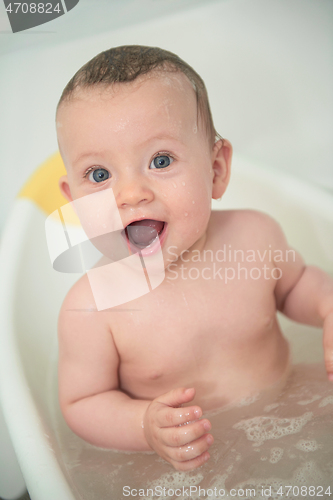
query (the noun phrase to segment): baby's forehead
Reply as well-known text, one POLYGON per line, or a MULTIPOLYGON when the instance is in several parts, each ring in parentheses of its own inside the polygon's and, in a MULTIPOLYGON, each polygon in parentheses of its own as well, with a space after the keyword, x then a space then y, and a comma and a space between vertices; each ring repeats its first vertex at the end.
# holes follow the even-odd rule
POLYGON ((145 100, 149 101, 149 90, 159 90, 164 104, 171 104, 176 100, 182 104, 196 107, 196 99, 194 87, 188 78, 181 72, 161 69, 157 69, 146 74, 141 75, 131 82, 117 82, 110 84, 96 84, 89 86, 78 86, 69 97, 59 106, 58 111, 71 105, 78 101, 85 101, 94 104, 98 102, 108 101, 114 98, 125 98, 129 95, 139 92, 141 101, 145 100), (143 89, 147 89, 147 93, 139 91, 143 89))
POLYGON ((133 143, 147 143, 149 138, 158 137, 173 137, 184 144, 199 138, 204 130, 198 123, 198 117, 196 95, 192 85, 185 75, 179 72, 168 72, 162 71, 141 76, 132 82, 109 85, 97 85, 77 89, 72 98, 65 101, 60 105, 57 116, 57 129, 58 141, 60 149, 68 148, 70 143, 75 142, 80 134, 89 131, 89 141, 96 140, 101 141, 108 134, 113 134, 119 140, 127 141, 130 136, 133 143), (142 136, 148 138, 143 141, 142 136), (122 136, 127 133, 127 138, 122 136))
POLYGON ((154 71, 146 75, 142 75, 132 82, 120 83, 109 85, 102 84, 81 88, 77 88, 71 98, 62 103, 58 111, 56 120, 58 141, 67 136, 68 131, 77 128, 78 121, 93 122, 94 116, 99 122, 99 117, 109 116, 115 133, 126 124, 131 122, 142 130, 146 130, 151 120, 152 126, 157 118, 159 125, 163 124, 164 129, 183 136, 199 129, 196 96, 191 83, 186 76, 179 72, 154 71))

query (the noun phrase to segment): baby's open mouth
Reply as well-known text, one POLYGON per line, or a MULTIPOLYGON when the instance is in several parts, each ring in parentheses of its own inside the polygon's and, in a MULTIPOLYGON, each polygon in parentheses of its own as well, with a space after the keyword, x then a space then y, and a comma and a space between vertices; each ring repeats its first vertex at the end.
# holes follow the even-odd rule
POLYGON ((125 228, 125 232, 129 242, 139 249, 145 248, 151 245, 158 237, 162 232, 165 226, 165 222, 151 219, 144 219, 137 221, 133 222, 125 228))

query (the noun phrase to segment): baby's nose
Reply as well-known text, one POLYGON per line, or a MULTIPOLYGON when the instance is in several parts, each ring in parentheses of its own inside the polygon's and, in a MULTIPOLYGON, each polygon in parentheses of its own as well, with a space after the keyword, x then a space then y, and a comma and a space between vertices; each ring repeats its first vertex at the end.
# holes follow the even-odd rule
POLYGON ((118 207, 135 206, 141 204, 147 203, 153 200, 154 196, 152 191, 146 181, 141 179, 134 178, 124 180, 119 184, 117 192, 116 199, 118 207))

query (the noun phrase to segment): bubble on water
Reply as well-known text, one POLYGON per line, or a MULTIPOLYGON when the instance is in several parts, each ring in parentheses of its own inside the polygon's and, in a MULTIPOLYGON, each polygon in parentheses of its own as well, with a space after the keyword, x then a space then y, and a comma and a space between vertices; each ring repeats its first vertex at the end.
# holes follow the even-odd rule
POLYGON ((319 446, 316 440, 311 440, 301 439, 296 443, 295 447, 300 450, 305 452, 309 452, 318 450, 319 446))
POLYGON ((294 474, 293 477, 295 484, 300 484, 308 486, 313 485, 319 485, 324 483, 324 477, 317 465, 314 461, 310 461, 304 463, 302 467, 298 468, 294 474))
POLYGON ((259 399, 260 395, 260 393, 256 393, 256 394, 241 399, 235 403, 235 407, 239 407, 248 406, 250 405, 259 399))
POLYGON ((260 416, 249 419, 243 420, 232 426, 238 430, 244 430, 249 441, 254 441, 256 446, 263 444, 265 440, 278 439, 286 435, 293 434, 300 432, 304 425, 312 418, 313 414, 312 412, 306 412, 305 414, 298 417, 288 418, 283 418, 260 416))
MULTIPOLYGON (((147 487, 155 491, 155 488, 158 487, 161 489, 165 488, 167 493, 167 489, 173 490, 184 487, 196 486, 199 485, 204 478, 203 474, 199 472, 188 473, 179 471, 172 471, 161 475, 158 479, 151 481, 147 481, 147 487)), ((162 498, 169 498, 169 496, 165 497, 162 498)))
POLYGON ((333 404, 333 395, 329 395, 331 396, 328 396, 322 399, 322 400, 318 406, 320 407, 324 407, 328 405, 329 404, 333 404))
POLYGON ((264 407, 264 411, 266 412, 269 412, 274 409, 280 406, 280 404, 278 403, 272 403, 274 404, 267 405, 264 407))
POLYGON ((229 474, 231 473, 234 467, 235 466, 231 465, 226 469, 226 473, 229 474))
POLYGON ((298 401, 297 404, 301 405, 305 405, 310 404, 315 401, 322 398, 320 397, 322 396, 317 395, 315 395, 311 398, 306 400, 298 401))
POLYGON ((270 460, 269 458, 270 463, 277 463, 282 458, 284 451, 282 448, 278 447, 272 447, 270 451, 270 460))
MULTIPOLYGON (((246 489, 251 490, 251 494, 248 498, 255 498, 258 500, 280 500, 283 498, 305 498, 301 493, 301 486, 306 487, 323 485, 325 484, 323 475, 315 463, 311 461, 312 462, 306 462, 301 466, 295 470, 291 478, 286 479, 277 477, 256 478, 252 478, 232 485, 233 491, 241 490, 246 491, 246 489), (297 489, 292 489, 287 497, 287 488, 291 485, 297 489)), ((233 494, 232 496, 240 500, 243 494, 236 497, 233 494)), ((230 493, 231 490, 226 489, 226 493, 230 493)))

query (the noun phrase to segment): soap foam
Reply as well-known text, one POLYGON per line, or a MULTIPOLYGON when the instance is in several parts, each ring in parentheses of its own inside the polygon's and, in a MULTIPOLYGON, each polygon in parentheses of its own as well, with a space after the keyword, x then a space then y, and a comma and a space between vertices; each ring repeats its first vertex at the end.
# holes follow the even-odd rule
POLYGON ((301 431, 301 430, 307 422, 311 420, 313 413, 310 411, 299 417, 289 418, 283 418, 260 416, 250 419, 241 421, 232 427, 238 430, 244 430, 248 440, 255 442, 255 445, 260 445, 264 443, 264 441, 272 439, 278 439, 289 434, 294 434, 301 431))
POLYGON ((317 444, 316 440, 309 440, 301 439, 296 443, 295 447, 298 449, 306 452, 315 451, 319 448, 318 443, 317 444))
POLYGON ((283 455, 284 451, 282 448, 278 447, 272 447, 270 451, 270 460, 269 458, 270 463, 276 463, 281 460, 281 459, 283 455))
POLYGON ((306 400, 298 401, 297 404, 302 405, 307 405, 312 403, 313 402, 319 400, 317 399, 321 399, 321 396, 319 395, 315 395, 311 398, 306 400))
POLYGON ((321 408, 327 406, 329 404, 333 404, 333 395, 329 395, 331 396, 328 396, 322 399, 322 401, 320 402, 318 406, 321 408))
MULTIPOLYGON (((209 461, 196 470, 189 472, 175 471, 172 466, 154 453, 127 453, 101 449, 90 445, 72 433, 61 417, 58 400, 54 402, 58 409, 57 420, 54 424, 66 471, 82 500, 99 500, 103 498, 123 498, 122 488, 127 484, 132 488, 153 489, 157 486, 170 489, 170 495, 160 498, 176 500, 176 496, 171 496, 172 490, 193 486, 204 490, 225 489, 225 495, 216 498, 232 498, 245 500, 245 495, 230 495, 232 489, 254 489, 258 500, 269 500, 262 491, 272 486, 271 500, 279 500, 286 497, 277 494, 279 487, 294 486, 299 488, 299 495, 295 493, 294 498, 301 498, 301 486, 329 487, 333 474, 333 426, 332 409, 333 397, 332 384, 326 380, 326 371, 313 369, 308 365, 304 367, 295 366, 287 382, 280 392, 273 391, 243 400, 235 405, 214 410, 208 417, 212 425, 212 432, 215 441, 209 450, 211 457, 209 461)), ((208 495, 192 493, 191 500, 216 500, 210 491, 208 495)), ((58 394, 55 389, 51 394, 58 394)))

